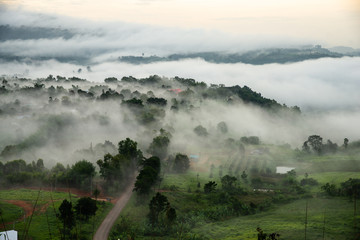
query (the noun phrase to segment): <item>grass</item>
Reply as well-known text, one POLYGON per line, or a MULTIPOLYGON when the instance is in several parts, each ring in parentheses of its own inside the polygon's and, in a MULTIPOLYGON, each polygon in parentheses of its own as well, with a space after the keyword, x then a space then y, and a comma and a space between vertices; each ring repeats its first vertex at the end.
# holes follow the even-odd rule
POLYGON ((267 233, 277 232, 281 235, 281 239, 292 239, 290 240, 304 239, 304 233, 305 211, 306 201, 308 201, 308 215, 307 238, 309 240, 322 239, 323 230, 324 210, 325 212, 325 236, 327 240, 331 240, 352 239, 353 235, 353 203, 348 201, 347 199, 339 198, 328 199, 324 198, 316 198, 307 200, 300 200, 287 204, 278 207, 269 211, 253 215, 239 217, 223 221, 206 224, 197 227, 192 230, 193 233, 206 239, 257 239, 256 227, 261 227, 267 233))
MULTIPOLYGON (((19 218, 23 215, 23 211, 22 208, 12 204, 5 202, 0 201, 0 210, 2 214, 2 218, 4 222, 5 223, 13 221, 19 218)), ((2 224, 2 220, 0 220, 1 225, 2 224)))
MULTIPOLYGON (((334 184, 338 186, 341 185, 339 184, 346 181, 350 178, 358 178, 360 177, 360 173, 358 172, 325 172, 321 173, 317 173, 309 174, 309 177, 316 179, 318 181, 320 185, 322 185, 329 182, 329 183, 334 184)), ((302 178, 299 179, 305 178, 302 176, 298 176, 302 178)))
MULTIPOLYGON (((28 237, 39 240, 52 239, 60 239, 60 233, 61 225, 56 216, 59 207, 64 199, 70 200, 70 193, 58 192, 41 191, 36 210, 32 218, 28 233, 28 237), (51 195, 53 200, 51 202, 51 195)), ((90 239, 93 233, 101 223, 104 218, 111 209, 113 204, 106 202, 98 202, 98 210, 94 219, 92 217, 88 223, 77 223, 77 230, 80 234, 80 227, 83 235, 90 239)), ((34 205, 39 191, 27 189, 19 189, 17 190, 8 190, 0 191, 0 199, 9 200, 20 200, 29 202, 34 205)), ((15 228, 19 233, 19 237, 23 237, 26 235, 25 230, 30 221, 30 217, 29 217, 21 221, 15 221, 15 228)), ((71 194, 71 200, 74 206, 78 198, 73 194, 71 194)), ((4 215, 9 215, 11 212, 6 209, 4 211, 4 215)), ((15 216, 11 220, 13 221, 19 218, 15 216)))

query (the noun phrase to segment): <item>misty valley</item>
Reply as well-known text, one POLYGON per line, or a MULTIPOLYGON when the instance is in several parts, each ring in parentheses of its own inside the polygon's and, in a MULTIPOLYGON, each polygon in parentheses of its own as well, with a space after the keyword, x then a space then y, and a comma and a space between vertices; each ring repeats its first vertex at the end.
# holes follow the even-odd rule
POLYGON ((0 231, 17 230, 19 239, 237 239, 273 240, 278 239, 360 239, 360 217, 358 200, 360 196, 360 140, 332 128, 333 114, 328 118, 316 112, 303 111, 299 106, 292 106, 264 96, 255 89, 246 86, 204 83, 191 78, 151 75, 144 78, 129 76, 105 78, 102 82, 94 82, 78 77, 52 76, 34 79, 2 75, 0 81, 0 231), (101 223, 111 215, 116 208, 120 209, 109 226, 109 232, 103 233, 101 223))

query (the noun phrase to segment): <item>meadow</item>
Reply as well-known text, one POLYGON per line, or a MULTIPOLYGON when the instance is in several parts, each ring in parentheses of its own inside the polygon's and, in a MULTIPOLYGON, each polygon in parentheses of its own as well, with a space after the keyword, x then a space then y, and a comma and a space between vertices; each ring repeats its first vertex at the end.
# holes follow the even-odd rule
MULTIPOLYGON (((26 237, 33 239, 45 240, 50 239, 60 239, 60 231, 62 227, 56 216, 59 207, 64 199, 71 201, 74 207, 79 197, 74 194, 64 192, 50 191, 43 191, 27 189, 15 189, 11 190, 0 190, 0 205, 4 217, 7 217, 5 222, 9 222, 13 223, 5 226, 8 231, 10 229, 18 231, 19 239, 26 237), (24 213, 24 212, 21 208, 5 202, 9 200, 22 201, 29 204, 32 208, 31 213, 34 208, 34 215, 30 215, 23 219, 20 219, 24 213), (13 214, 17 211, 22 214, 13 214), (25 232, 27 228, 29 232, 25 232)), ((112 204, 108 202, 97 202, 98 210, 95 217, 91 218, 88 223, 77 222, 76 229, 84 239, 90 239, 94 232, 101 223, 103 219, 111 209, 112 204)), ((4 226, 1 224, 1 230, 4 230, 4 226)))

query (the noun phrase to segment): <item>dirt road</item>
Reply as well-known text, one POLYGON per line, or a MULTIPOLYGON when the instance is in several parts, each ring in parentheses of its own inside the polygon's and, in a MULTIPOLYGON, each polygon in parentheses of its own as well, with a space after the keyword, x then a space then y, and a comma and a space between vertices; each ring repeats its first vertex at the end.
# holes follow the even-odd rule
POLYGON ((132 194, 132 191, 134 187, 134 183, 128 186, 117 201, 115 205, 103 221, 100 226, 97 230, 93 238, 93 240, 107 240, 111 229, 118 217, 120 213, 130 198, 132 194))

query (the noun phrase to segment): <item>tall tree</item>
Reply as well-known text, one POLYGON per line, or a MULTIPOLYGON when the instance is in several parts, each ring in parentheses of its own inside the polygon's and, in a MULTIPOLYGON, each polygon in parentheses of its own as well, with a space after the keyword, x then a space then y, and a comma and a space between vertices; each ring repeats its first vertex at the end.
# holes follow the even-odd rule
POLYGON ((67 235, 70 236, 71 230, 75 225, 75 221, 74 212, 72 207, 72 203, 64 199, 62 203, 59 208, 60 215, 58 216, 61 221, 62 221, 63 227, 63 239, 65 239, 67 235))
POLYGON ((318 135, 312 135, 308 137, 308 142, 312 148, 314 152, 318 153, 319 154, 323 153, 322 152, 323 143, 322 142, 323 139, 318 135))
POLYGON ((77 202, 75 206, 75 212, 77 216, 77 218, 84 221, 88 221, 90 217, 95 215, 98 208, 95 200, 94 200, 89 197, 81 197, 77 202))
POLYGON ((179 173, 183 173, 187 171, 190 166, 190 161, 187 155, 182 154, 178 153, 175 158, 173 168, 174 171, 179 173))
POLYGON ((151 224, 155 226, 158 222, 159 215, 167 210, 170 204, 168 201, 167 197, 158 192, 151 200, 149 204, 149 209, 150 211, 148 216, 151 224))

